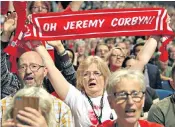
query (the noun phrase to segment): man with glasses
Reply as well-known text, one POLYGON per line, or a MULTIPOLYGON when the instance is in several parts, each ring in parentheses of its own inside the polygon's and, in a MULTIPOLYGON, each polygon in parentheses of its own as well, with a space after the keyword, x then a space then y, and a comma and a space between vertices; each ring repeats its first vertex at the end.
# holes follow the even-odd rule
POLYGON ((114 72, 109 78, 107 87, 108 99, 110 105, 112 109, 114 109, 117 115, 117 120, 112 122, 108 127, 163 127, 163 126, 156 123, 152 123, 144 120, 139 120, 141 112, 142 112, 142 108, 144 104, 145 94, 146 87, 144 81, 144 75, 140 72, 142 71, 134 70, 129 70, 121 69, 121 70, 114 72))
MULTIPOLYGON (((12 73, 10 73, 6 67, 6 63, 3 55, 2 54, 1 66, 3 66, 5 71, 4 72, 4 76, 11 75, 13 76, 16 82, 20 83, 25 87, 35 86, 38 87, 43 87, 43 82, 44 78, 47 74, 47 69, 44 65, 44 63, 42 59, 38 53, 34 51, 28 51, 30 52, 26 52, 21 55, 18 62, 18 69, 17 71, 19 79, 18 79, 16 75, 12 73), (18 81, 20 80, 21 82, 18 81)), ((63 127, 72 127, 73 125, 72 121, 73 123, 71 112, 68 106, 63 102, 59 99, 53 96, 52 96, 54 100, 53 105, 57 123, 58 123, 58 126, 63 127)), ((5 97, 1 101, 1 109, 2 109, 1 113, 3 114, 6 109, 6 108, 11 100, 14 93, 11 94, 13 95, 5 97)), ((7 80, 9 79, 4 79, 3 77, 3 80, 7 80)), ((6 55, 5 53, 4 55, 6 55)), ((12 81, 11 83, 13 83, 12 81)), ((65 54, 64 55, 65 57, 65 54)))

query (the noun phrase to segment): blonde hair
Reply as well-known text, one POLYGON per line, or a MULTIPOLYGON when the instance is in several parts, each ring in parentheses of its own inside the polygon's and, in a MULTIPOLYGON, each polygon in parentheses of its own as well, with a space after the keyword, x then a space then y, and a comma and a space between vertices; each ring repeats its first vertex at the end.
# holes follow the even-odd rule
POLYGON ((109 78, 107 88, 107 93, 110 94, 114 94, 112 93, 116 91, 114 91, 115 86, 119 84, 122 80, 123 79, 135 80, 139 82, 141 86, 143 92, 144 91, 146 90, 146 86, 144 80, 144 76, 142 72, 138 70, 126 69, 120 69, 113 73, 112 74, 109 78))
POLYGON ((126 53, 125 52, 122 48, 118 47, 113 47, 110 51, 106 57, 106 59, 104 60, 109 61, 110 57, 111 59, 112 52, 116 49, 120 50, 124 57, 126 57, 126 53))
POLYGON ((110 72, 108 66, 100 57, 96 56, 89 56, 83 61, 82 61, 78 68, 77 73, 77 87, 80 91, 84 91, 83 82, 83 76, 82 76, 85 70, 88 69, 89 66, 94 63, 96 64, 98 69, 99 69, 102 74, 104 78, 105 83, 107 83, 108 77, 110 74, 110 72))
POLYGON ((56 125, 56 120, 55 115, 53 111, 53 100, 51 95, 44 89, 40 87, 35 87, 31 86, 33 87, 26 87, 18 91, 13 98, 13 100, 12 100, 7 108, 7 110, 4 117, 5 117, 5 120, 10 119, 13 117, 12 114, 14 106, 15 99, 18 97, 26 96, 30 97, 28 96, 35 97, 39 97, 39 107, 41 110, 42 114, 44 117, 47 123, 48 127, 53 127, 53 125, 56 125))

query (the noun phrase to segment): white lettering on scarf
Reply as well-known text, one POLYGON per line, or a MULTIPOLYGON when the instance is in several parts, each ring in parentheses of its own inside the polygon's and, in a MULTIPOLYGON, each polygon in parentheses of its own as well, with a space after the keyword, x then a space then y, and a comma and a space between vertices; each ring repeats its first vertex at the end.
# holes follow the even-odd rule
POLYGON ((89 28, 96 27, 94 28, 98 27, 102 27, 103 23, 104 23, 105 19, 96 19, 94 20, 86 20, 72 21, 67 22, 66 26, 62 27, 65 29, 63 30, 76 29, 89 28))
POLYGON ((126 18, 116 18, 112 19, 111 24, 112 27, 121 26, 132 26, 137 24, 141 25, 139 24, 151 24, 153 20, 155 17, 156 16, 141 16, 143 17, 139 16, 138 17, 126 18))

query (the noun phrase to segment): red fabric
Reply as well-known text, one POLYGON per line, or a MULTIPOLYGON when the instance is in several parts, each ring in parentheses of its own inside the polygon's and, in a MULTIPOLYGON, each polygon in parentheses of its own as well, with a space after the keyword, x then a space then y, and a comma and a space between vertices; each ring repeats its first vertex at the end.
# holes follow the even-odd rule
POLYGON ((166 23, 167 15, 167 11, 162 8, 135 8, 133 9, 111 9, 95 10, 72 12, 53 13, 41 14, 33 14, 32 17, 33 27, 29 27, 31 32, 31 36, 27 35, 24 39, 29 40, 56 40, 64 40, 72 39, 89 38, 98 37, 121 36, 136 36, 134 35, 140 36, 145 35, 143 36, 150 35, 175 35, 166 23), (36 31, 35 34, 31 31, 36 31), (71 23, 71 28, 70 26, 71 23))
POLYGON ((163 38, 163 42, 161 48, 160 46, 159 50, 161 53, 160 57, 159 55, 159 60, 163 62, 166 62, 168 59, 168 55, 167 46, 170 41, 173 40, 173 36, 171 37, 168 36, 164 36, 163 38))
MULTIPOLYGON (((151 122, 144 120, 139 120, 140 127, 165 127, 163 125, 156 123, 151 122)), ((115 127, 115 121, 112 121, 109 120, 105 121, 102 127, 115 127)))
POLYGON ((9 1, 1 1, 1 14, 3 15, 7 14, 9 3, 9 1))
POLYGON ((60 99, 57 93, 55 91, 50 94, 60 99))
MULTIPOLYGON (((165 35, 174 36, 174 34, 167 24, 166 22, 167 16, 167 11, 162 8, 136 8, 132 9, 110 9, 96 10, 73 12, 68 11, 56 13, 52 13, 32 14, 32 23, 26 26, 25 29, 22 24, 20 30, 26 31, 23 40, 44 40, 42 41, 51 40, 66 40, 70 39, 91 38, 98 37, 121 36, 133 36, 138 35, 136 36, 147 35, 165 35), (73 22, 69 29, 66 28, 67 23, 71 22, 72 20, 73 22), (73 24, 79 23, 77 29, 73 24), (116 25, 118 26, 112 26, 111 24, 116 25), (79 24, 83 22, 85 24, 79 24)), ((10 46, 7 47, 6 52, 13 56, 17 56, 15 46, 10 46)), ((18 40, 17 43, 18 46, 24 44, 18 44, 18 40)))
POLYGON ((141 127, 163 127, 165 126, 157 123, 155 123, 143 120, 139 120, 139 123, 141 127))

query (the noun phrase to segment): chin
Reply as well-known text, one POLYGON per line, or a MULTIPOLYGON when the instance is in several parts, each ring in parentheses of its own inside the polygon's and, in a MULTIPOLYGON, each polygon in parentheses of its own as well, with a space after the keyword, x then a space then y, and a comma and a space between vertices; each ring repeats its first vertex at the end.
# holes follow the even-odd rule
POLYGON ((125 121, 128 123, 135 123, 139 120, 138 119, 134 117, 129 117, 131 118, 125 118, 125 121))

